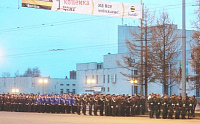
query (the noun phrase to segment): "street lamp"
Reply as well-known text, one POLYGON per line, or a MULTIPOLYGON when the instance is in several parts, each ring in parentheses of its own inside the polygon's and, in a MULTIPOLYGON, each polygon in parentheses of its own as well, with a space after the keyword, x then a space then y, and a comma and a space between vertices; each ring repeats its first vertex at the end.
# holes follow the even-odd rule
POLYGON ((14 89, 11 90, 13 94, 19 93, 19 89, 12 88, 14 89))
POLYGON ((90 85, 91 90, 90 88, 91 92, 92 92, 92 84, 95 84, 96 82, 96 80, 94 79, 87 79, 87 84, 91 84, 90 85))
POLYGON ((44 84, 47 84, 48 82, 48 80, 46 79, 41 79, 40 78, 39 83, 42 84, 42 90, 44 96, 44 84))
POLYGON ((130 83, 133 84, 137 84, 138 82, 138 80, 134 79, 136 80, 130 80, 130 83))
POLYGON ((132 84, 131 88, 132 94, 133 96, 133 88, 134 84, 138 84, 138 80, 136 79, 132 80, 134 79, 130 80, 131 85, 132 84))
POLYGON ((87 84, 95 84, 97 82, 93 79, 88 79, 87 82, 87 84))

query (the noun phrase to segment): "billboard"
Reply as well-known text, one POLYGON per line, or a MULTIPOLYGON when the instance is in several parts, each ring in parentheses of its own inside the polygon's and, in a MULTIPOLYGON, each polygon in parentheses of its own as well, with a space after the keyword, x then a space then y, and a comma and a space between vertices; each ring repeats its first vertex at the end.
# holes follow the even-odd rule
POLYGON ((22 7, 27 7, 31 8, 44 9, 55 11, 68 12, 72 13, 85 14, 93 15, 106 16, 118 17, 125 18, 142 18, 142 5, 136 4, 127 3, 115 2, 108 1, 94 0, 22 0, 22 7))

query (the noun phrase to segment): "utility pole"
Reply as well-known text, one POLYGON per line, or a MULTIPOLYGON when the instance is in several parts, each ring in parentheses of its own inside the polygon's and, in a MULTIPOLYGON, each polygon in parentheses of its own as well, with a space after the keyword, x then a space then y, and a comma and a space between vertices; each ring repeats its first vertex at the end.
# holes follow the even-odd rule
POLYGON ((185 22, 185 0, 182 0, 182 95, 183 97, 186 96, 186 37, 185 22))
POLYGON ((147 61, 148 61, 147 56, 148 58, 147 51, 147 46, 148 48, 147 43, 147 37, 148 29, 147 24, 147 20, 145 17, 145 99, 147 103, 147 96, 148 86, 147 82, 148 84, 148 71, 147 73, 148 69, 147 71, 148 66, 147 61))
POLYGON ((143 95, 143 1, 141 0, 142 12, 141 25, 141 34, 140 39, 141 37, 140 41, 141 39, 141 56, 140 61, 141 69, 140 67, 141 71, 140 69, 141 74, 140 75, 140 79, 141 89, 140 94, 143 95))

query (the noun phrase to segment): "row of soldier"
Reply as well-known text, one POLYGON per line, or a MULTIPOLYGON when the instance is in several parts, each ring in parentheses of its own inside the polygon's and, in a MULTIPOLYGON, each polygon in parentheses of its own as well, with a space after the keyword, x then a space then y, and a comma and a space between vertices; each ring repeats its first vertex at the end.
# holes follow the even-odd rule
POLYGON ((197 101, 195 98, 195 96, 190 97, 186 96, 182 98, 181 95, 177 95, 173 94, 169 99, 167 95, 165 95, 161 98, 160 94, 152 94, 154 93, 150 94, 148 98, 149 106, 149 114, 150 118, 153 118, 155 113, 156 118, 160 118, 161 114, 162 116, 162 118, 165 119, 169 118, 170 119, 174 119, 172 118, 178 119, 180 118, 185 119, 187 115, 187 118, 190 118, 195 116, 195 109, 197 102, 197 101))
POLYGON ((89 115, 99 115, 104 116, 102 115, 111 116, 132 116, 142 114, 146 113, 145 112, 145 99, 139 95, 134 95, 133 97, 126 95, 102 95, 104 94, 89 95, 83 94, 85 95, 73 95, 69 94, 57 95, 37 95, 29 94, 31 95, 21 94, 18 95, 14 94, 0 94, 0 110, 3 111, 27 112, 56 113, 69 113, 86 114, 86 109, 90 110, 89 111, 89 115))
MULTIPOLYGON (((132 116, 141 114, 145 114, 145 100, 143 96, 137 95, 132 96, 126 95, 106 95, 102 94, 90 95, 82 94, 84 95, 73 95, 69 94, 57 95, 40 95, 28 94, 30 95, 22 94, 17 95, 15 94, 0 94, 0 110, 3 111, 29 112, 54 113, 74 113, 81 114, 81 113, 85 115, 88 108, 89 112, 89 115, 98 115, 104 116, 102 115, 111 116, 132 116)), ((195 97, 186 97, 182 98, 179 94, 179 96, 172 95, 169 99, 167 95, 165 95, 161 98, 159 94, 150 94, 148 98, 149 106, 149 111, 150 118, 154 118, 153 117, 155 113, 156 118, 160 118, 161 113, 163 119, 170 118, 185 118, 186 115, 188 115, 188 118, 194 116, 194 112, 196 105, 196 101, 195 97)))

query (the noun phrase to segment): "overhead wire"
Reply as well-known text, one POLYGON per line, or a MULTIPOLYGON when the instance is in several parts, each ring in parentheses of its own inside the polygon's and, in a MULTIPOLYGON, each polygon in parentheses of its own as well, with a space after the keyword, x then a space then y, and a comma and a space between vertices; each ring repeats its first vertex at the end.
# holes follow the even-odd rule
POLYGON ((83 49, 87 49, 92 48, 96 50, 96 48, 101 47, 105 48, 107 46, 111 46, 109 45, 113 46, 116 45, 116 46, 119 44, 113 43, 112 44, 108 44, 98 45, 86 46, 82 47, 68 48, 64 48, 60 50, 58 49, 59 50, 54 49, 56 50, 49 49, 51 50, 44 50, 36 52, 23 53, 19 54, 14 54, 2 56, 0 56, 0 58, 5 58, 16 57, 23 56, 27 56, 35 54, 47 53, 60 52, 67 51, 71 51, 83 49))
MULTIPOLYGON (((46 24, 44 23, 36 25, 33 25, 21 27, 19 26, 15 28, 11 28, 5 29, 0 30, 0 34, 3 33, 14 31, 24 30, 23 29, 23 28, 30 29, 41 28, 41 26, 44 27, 48 27, 62 25, 76 23, 88 21, 99 20, 97 19, 102 19, 111 18, 109 17, 101 17, 95 16, 97 17, 93 17, 90 19, 89 20, 87 16, 87 18, 74 19, 72 20, 62 21, 50 23, 46 23, 46 24)), ((154 8, 154 9, 161 8, 169 6, 177 6, 182 4, 170 4, 172 5, 167 5, 154 8)), ((173 9, 178 8, 180 7, 177 7, 173 8, 167 8, 169 9, 173 9)), ((186 3, 186 6, 188 3, 192 3, 194 2, 190 2, 186 3)), ((153 9, 152 7, 151 9, 153 9)))
MULTIPOLYGON (((64 22, 64 24, 77 23, 77 22, 74 22, 74 20, 68 20, 68 22, 64 21, 56 22, 54 22, 54 25, 52 25, 52 23, 41 24, 44 26, 53 26, 56 24, 57 25, 63 25, 64 22)), ((40 25, 30 25, 32 26, 22 27, 23 28, 29 28, 27 29, 33 28, 37 28, 37 26, 42 26, 40 25)), ((32 53, 26 53, 22 54, 14 55, 15 56, 27 55, 34 54, 32 53)), ((78 18, 78 23, 79 21, 82 22, 83 20, 82 21, 82 19, 86 19, 88 20, 85 20, 84 21, 89 21, 91 20, 87 18, 85 18, 79 19, 78 18)), ((20 27, 16 27, 18 28, 12 29, 15 30, 19 30, 20 27)), ((45 53, 50 51, 42 51, 39 53, 43 53, 44 52, 45 53)), ((180 4, 174 4, 174 6, 178 5, 180 4)), ((108 17, 102 17, 105 18, 110 18, 108 17)), ((169 5, 167 6, 171 6, 173 5, 169 5)), ((39 52, 35 52, 36 54, 39 52)), ((7 57, 11 57, 13 56, 9 56, 7 57)), ((9 30, 11 29, 6 29, 9 30)), ((190 3, 192 3, 191 1, 190 3)), ((2 31, 1 29, 0 31, 2 31)), ((96 44, 95 46, 97 46, 96 44)))

